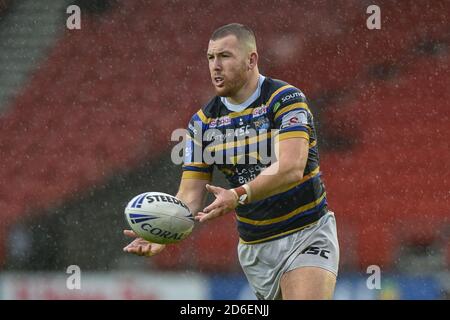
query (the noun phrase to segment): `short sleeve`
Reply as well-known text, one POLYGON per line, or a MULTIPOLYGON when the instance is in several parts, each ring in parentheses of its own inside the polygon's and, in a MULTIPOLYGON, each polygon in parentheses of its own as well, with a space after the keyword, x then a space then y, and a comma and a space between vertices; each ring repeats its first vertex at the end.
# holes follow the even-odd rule
POLYGON ((184 159, 182 169, 183 172, 182 179, 190 179, 211 180, 212 176, 213 166, 204 162, 203 159, 203 152, 205 147, 203 142, 202 136, 206 126, 200 110, 191 119, 188 125, 186 137, 186 144, 184 150, 184 159))
POLYGON ((295 138, 300 137, 309 140, 313 121, 313 117, 308 105, 306 97, 300 90, 292 86, 288 85, 277 93, 270 102, 269 108, 273 116, 274 129, 280 130, 278 132, 279 141, 291 138, 295 138))

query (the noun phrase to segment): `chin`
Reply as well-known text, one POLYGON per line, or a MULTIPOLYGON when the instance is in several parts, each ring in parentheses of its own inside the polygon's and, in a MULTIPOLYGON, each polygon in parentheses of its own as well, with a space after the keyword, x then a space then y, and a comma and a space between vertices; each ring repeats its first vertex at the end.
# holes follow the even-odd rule
POLYGON ((228 90, 225 88, 219 88, 215 87, 215 91, 217 96, 224 97, 230 96, 229 95, 229 90, 228 90))
POLYGON ((232 88, 226 87, 219 88, 215 86, 214 88, 217 96, 224 97, 228 97, 233 96, 233 92, 234 90, 232 88))

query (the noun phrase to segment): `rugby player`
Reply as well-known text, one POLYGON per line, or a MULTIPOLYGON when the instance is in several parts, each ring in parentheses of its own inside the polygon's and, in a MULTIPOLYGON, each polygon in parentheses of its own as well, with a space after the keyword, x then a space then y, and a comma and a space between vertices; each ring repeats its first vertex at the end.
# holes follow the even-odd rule
MULTIPOLYGON (((250 28, 241 24, 233 23, 218 28, 211 36, 207 52, 210 73, 216 96, 193 116, 188 126, 188 132, 182 176, 177 197, 186 203, 198 221, 205 222, 235 211, 239 235, 238 254, 241 266, 258 299, 333 299, 339 260, 339 248, 334 213, 328 209, 326 194, 320 171, 317 138, 312 114, 305 96, 302 91, 288 83, 260 75, 258 68, 258 57, 255 34, 250 28), (230 185, 229 189, 211 185, 213 167, 224 173, 230 185), (276 155, 273 161, 263 161, 257 148, 256 154, 251 147, 262 142, 268 142, 271 156, 276 155), (196 157, 198 149, 210 151, 215 162, 196 157), (215 200, 204 208, 207 192, 214 194, 215 200), (256 132, 258 136, 248 136, 249 131, 256 132), (210 133, 199 136, 198 131, 210 133), (229 141, 230 131, 234 138, 229 141)), ((125 235, 137 238, 124 248, 125 252, 146 256, 151 256, 163 250, 165 246, 148 242, 140 238, 130 230, 124 230, 125 235)))

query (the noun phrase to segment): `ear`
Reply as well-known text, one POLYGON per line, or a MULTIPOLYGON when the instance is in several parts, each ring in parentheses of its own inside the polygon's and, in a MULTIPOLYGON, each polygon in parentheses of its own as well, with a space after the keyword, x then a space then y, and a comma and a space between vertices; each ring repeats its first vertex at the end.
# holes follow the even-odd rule
POLYGON ((255 52, 251 52, 249 56, 249 60, 248 69, 250 70, 254 69, 257 65, 258 60, 258 56, 257 52, 253 51, 255 52))

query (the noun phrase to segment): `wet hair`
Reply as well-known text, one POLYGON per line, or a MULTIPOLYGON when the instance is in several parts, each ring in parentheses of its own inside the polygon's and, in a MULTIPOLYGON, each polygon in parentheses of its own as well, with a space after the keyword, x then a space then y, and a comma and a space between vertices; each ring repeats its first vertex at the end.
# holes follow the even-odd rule
POLYGON ((256 50, 256 40, 255 33, 249 27, 242 24, 236 23, 232 23, 220 27, 213 32, 211 36, 210 40, 214 41, 225 37, 229 35, 233 35, 237 38, 239 42, 246 44, 250 50, 256 50))

